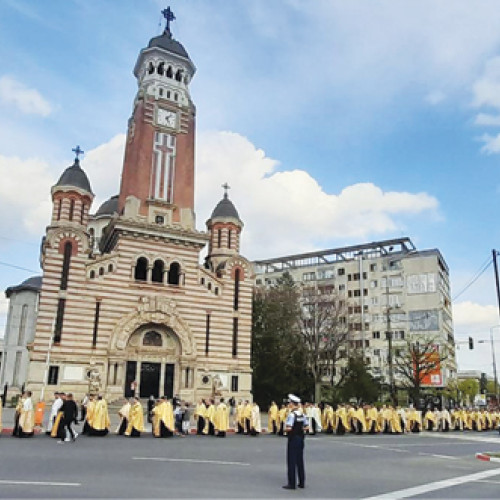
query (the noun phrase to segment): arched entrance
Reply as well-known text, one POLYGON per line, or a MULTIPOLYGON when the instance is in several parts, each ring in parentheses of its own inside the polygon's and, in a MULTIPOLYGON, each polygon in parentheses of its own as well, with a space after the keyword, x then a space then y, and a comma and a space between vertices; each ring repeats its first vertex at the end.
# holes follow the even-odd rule
POLYGON ((164 395, 171 399, 177 390, 176 376, 179 372, 179 363, 181 352, 181 348, 178 338, 171 328, 162 325, 148 324, 137 329, 130 337, 125 348, 126 366, 124 393, 125 397, 136 395, 142 398, 147 398, 152 395, 156 398, 164 395))

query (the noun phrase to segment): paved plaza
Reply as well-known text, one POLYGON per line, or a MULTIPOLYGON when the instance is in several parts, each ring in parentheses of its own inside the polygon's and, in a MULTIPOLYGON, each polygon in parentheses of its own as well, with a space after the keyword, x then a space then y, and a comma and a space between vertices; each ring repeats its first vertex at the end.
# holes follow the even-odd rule
POLYGON ((285 460, 286 438, 269 435, 254 437, 231 435, 224 439, 194 436, 156 439, 147 433, 138 439, 110 435, 104 438, 79 437, 75 443, 57 444, 56 440, 40 434, 31 439, 17 439, 4 434, 0 438, 0 497, 31 498, 236 498, 497 498, 500 485, 500 463, 478 461, 474 456, 479 451, 500 451, 500 439, 497 433, 427 433, 397 436, 386 435, 342 436, 321 435, 306 438, 306 490, 284 491, 281 487, 285 482, 285 460))

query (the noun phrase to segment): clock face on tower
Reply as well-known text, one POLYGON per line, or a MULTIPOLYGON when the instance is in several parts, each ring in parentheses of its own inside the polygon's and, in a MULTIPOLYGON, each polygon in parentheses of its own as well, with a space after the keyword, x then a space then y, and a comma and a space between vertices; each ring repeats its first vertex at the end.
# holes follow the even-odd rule
POLYGON ((158 107, 157 114, 157 121, 156 119, 158 125, 164 126, 172 128, 177 128, 177 115, 174 111, 166 110, 158 107))

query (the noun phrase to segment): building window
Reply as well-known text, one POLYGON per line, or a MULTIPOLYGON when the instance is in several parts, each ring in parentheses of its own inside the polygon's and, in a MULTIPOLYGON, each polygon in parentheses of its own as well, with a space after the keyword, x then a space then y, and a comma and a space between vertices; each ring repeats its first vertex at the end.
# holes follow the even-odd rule
POLYGON ((60 288, 62 290, 66 290, 67 288, 69 273, 71 256, 72 254, 72 246, 71 242, 66 242, 64 246, 64 253, 60 288))
POLYGON ((62 205, 62 201, 60 198, 58 201, 57 215, 57 219, 59 222, 61 215, 62 205))
POLYGON ((162 339, 161 334, 155 331, 149 331, 144 335, 143 340, 143 346, 152 347, 162 347, 162 339))
POLYGON ((380 331, 374 331, 372 334, 373 339, 380 339, 380 331))
POLYGON ((80 224, 84 224, 85 205, 83 202, 81 205, 80 220, 80 224))
POLYGON ((104 274, 104 269, 105 268, 101 267, 99 269, 99 276, 103 276, 104 274))
POLYGON ((110 264, 108 266, 108 272, 112 272, 113 270, 113 266, 114 265, 110 264))
POLYGON ((47 380, 48 385, 56 385, 58 384, 59 372, 59 366, 57 366, 51 365, 53 366, 49 366, 48 377, 48 382, 47 380))
POLYGON ((218 229, 217 232, 217 247, 220 248, 221 246, 222 233, 221 229, 218 229))
POLYGON ((373 263, 375 264, 370 264, 370 270, 371 272, 375 272, 377 269, 377 264, 373 263))
POLYGON ((162 215, 156 215, 155 218, 155 223, 163 225, 164 223, 164 216, 162 215))
POLYGON ((73 220, 75 205, 75 200, 73 199, 71 199, 70 203, 69 216, 69 220, 71 221, 73 220))
POLYGON ((54 340, 53 338, 54 343, 60 343, 61 341, 63 322, 65 306, 66 299, 59 299, 57 311, 56 316, 56 321, 54 331, 54 340))
POLYGON ((154 263, 152 271, 152 278, 151 278, 153 282, 163 283, 164 264, 163 261, 158 259, 154 263))
POLYGON ((306 272, 308 273, 303 273, 303 281, 313 281, 316 279, 316 275, 315 272, 306 272))
POLYGON ((137 260, 134 273, 134 278, 137 280, 146 281, 147 279, 147 275, 148 261, 145 257, 141 257, 137 259, 137 260))
POLYGON ((96 271, 92 270, 90 272, 90 279, 94 279, 95 277, 95 272, 96 271))
POLYGON ((341 276, 345 275, 345 269, 343 268, 339 268, 338 271, 338 275, 341 276))
POLYGON ((238 375, 232 375, 231 380, 231 391, 234 392, 238 392, 239 379, 238 375))
POLYGON ((180 271, 180 264, 176 262, 173 262, 170 266, 168 274, 168 284, 175 285, 179 285, 180 271))
POLYGON ((232 353, 233 357, 236 357, 237 355, 238 332, 238 318, 233 318, 233 330, 232 349, 232 353))
POLYGON ((228 230, 228 247, 229 249, 232 248, 232 230, 228 230))
POLYGON ((235 270, 234 291, 234 301, 233 308, 236 312, 237 311, 239 307, 239 292, 240 280, 241 272, 240 268, 235 270))
POLYGON ((19 327, 18 340, 18 346, 23 346, 25 341, 26 325, 27 321, 28 305, 24 304, 22 307, 22 309, 19 327))
POLYGON ((94 320, 93 336, 92 345, 94 347, 96 347, 97 343, 98 329, 100 310, 101 303, 100 301, 96 301, 95 311, 94 320))

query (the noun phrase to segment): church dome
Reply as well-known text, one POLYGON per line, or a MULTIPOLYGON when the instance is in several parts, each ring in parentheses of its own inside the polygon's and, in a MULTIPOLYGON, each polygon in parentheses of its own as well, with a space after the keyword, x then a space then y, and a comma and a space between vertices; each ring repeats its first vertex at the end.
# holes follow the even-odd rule
POLYGON ((119 195, 115 195, 110 198, 103 203, 101 205, 97 211, 95 215, 97 216, 111 216, 118 212, 118 205, 119 195))
POLYGON ((92 192, 89 180, 86 174, 80 166, 78 158, 76 158, 73 165, 72 165, 65 170, 54 187, 62 187, 71 186, 79 188, 88 192, 92 194, 92 192))
POLYGON ((227 193, 225 193, 223 198, 217 205, 213 211, 211 217, 212 220, 218 218, 234 218, 240 220, 239 215, 233 203, 229 199, 227 193))
POLYGON ((174 39, 169 31, 165 30, 163 34, 159 36, 152 38, 148 44, 148 48, 157 47, 163 49, 187 59, 189 59, 189 55, 181 43, 174 39))

